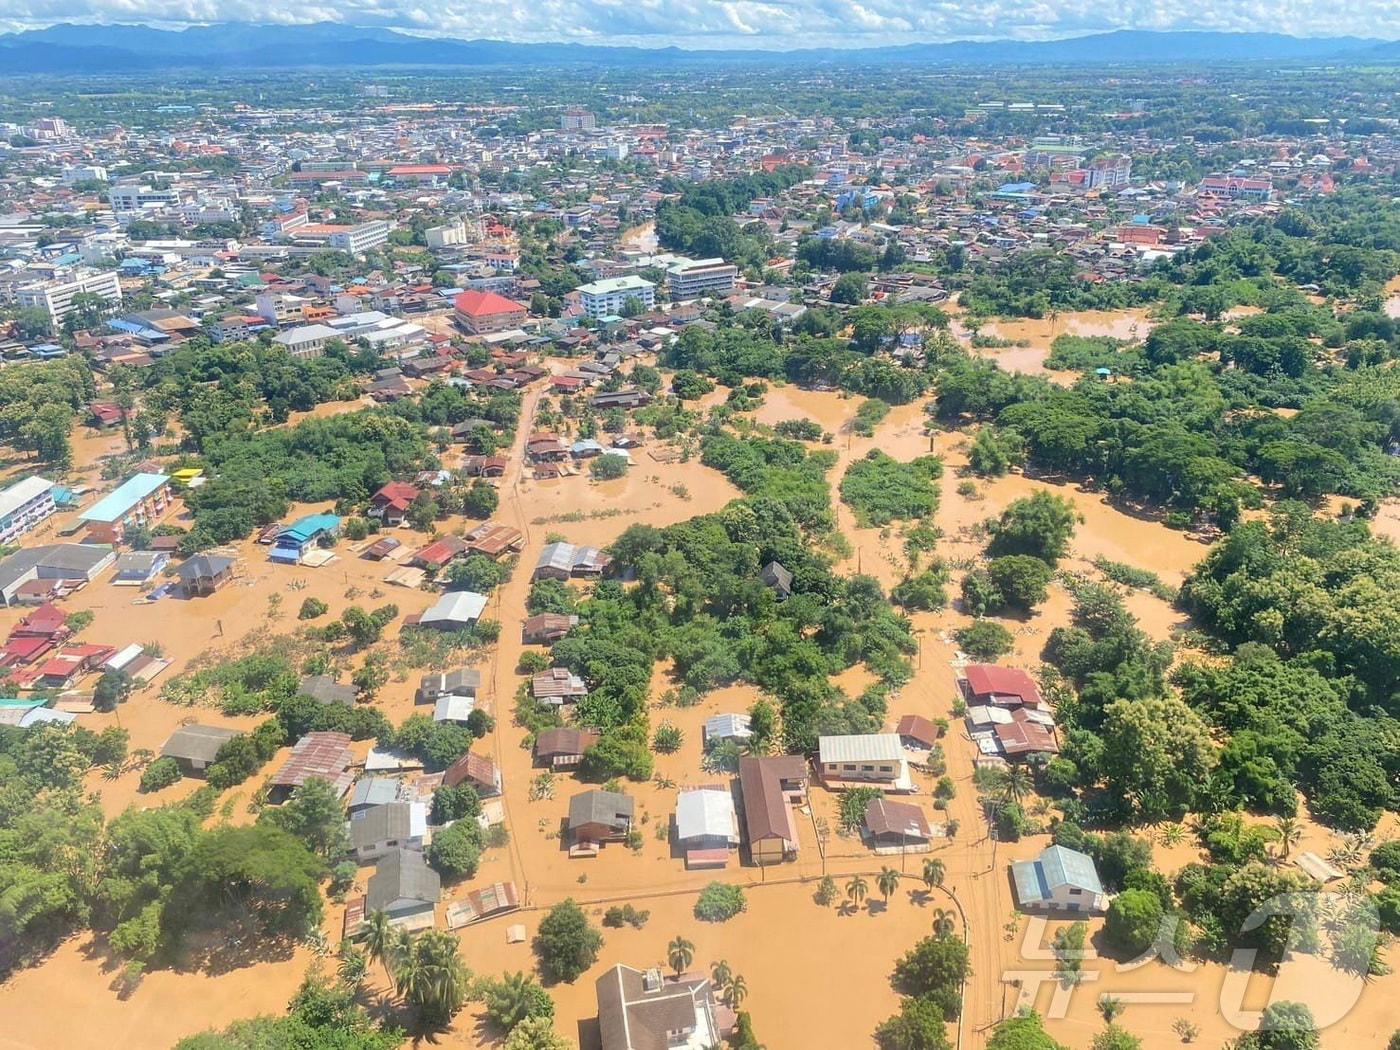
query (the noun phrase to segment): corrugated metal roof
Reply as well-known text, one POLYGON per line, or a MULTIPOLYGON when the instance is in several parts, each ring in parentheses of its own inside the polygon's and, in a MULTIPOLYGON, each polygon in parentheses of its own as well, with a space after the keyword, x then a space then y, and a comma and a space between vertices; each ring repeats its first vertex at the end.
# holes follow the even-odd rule
POLYGON ((819 754, 821 763, 844 762, 856 762, 899 761, 902 755, 902 746, 898 735, 891 733, 876 734, 827 736, 819 738, 819 754))

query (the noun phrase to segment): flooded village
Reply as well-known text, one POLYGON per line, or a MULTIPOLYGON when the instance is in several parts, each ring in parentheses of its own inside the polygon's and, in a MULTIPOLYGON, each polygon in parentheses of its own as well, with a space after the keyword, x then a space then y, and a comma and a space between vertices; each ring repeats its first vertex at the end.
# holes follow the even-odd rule
POLYGON ((1215 152, 1166 128, 1077 132, 1058 102, 1021 103, 981 81, 955 115, 740 115, 710 127, 644 122, 632 103, 425 103, 389 87, 349 112, 315 95, 324 131, 291 120, 296 101, 100 120, 32 116, 7 168, 0 322, 0 674, 0 1048, 252 1047, 249 1017, 274 1026, 315 998, 369 1046, 652 1048, 1212 1047, 1268 1030, 1270 1003, 1303 1000, 1324 1050, 1383 1045, 1396 1016, 1397 835, 1396 576, 1400 246, 1356 233, 1368 217, 1392 231, 1396 134, 1258 130, 1245 154, 1215 152), (1227 925, 1286 892, 1316 897, 1309 935, 1255 964, 1227 925), (1342 944, 1363 904, 1376 916, 1369 942, 1342 944))

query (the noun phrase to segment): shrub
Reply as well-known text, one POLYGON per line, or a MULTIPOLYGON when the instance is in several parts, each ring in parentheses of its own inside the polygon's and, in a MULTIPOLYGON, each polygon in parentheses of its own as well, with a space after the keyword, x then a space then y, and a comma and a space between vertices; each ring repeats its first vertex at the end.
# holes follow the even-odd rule
POLYGON ((1014 641, 1009 631, 1000 624, 986 620, 979 620, 973 624, 956 632, 955 637, 960 649, 979 660, 992 661, 1013 649, 1014 641))
POLYGON ((723 922, 745 910, 746 905, 744 893, 741 888, 723 882, 712 882, 702 890, 694 908, 695 917, 705 922, 723 922))
POLYGON ((183 775, 177 761, 170 757, 160 757, 155 760, 143 771, 139 784, 139 791, 144 792, 153 792, 169 786, 181 780, 183 775))
POLYGON ((635 929, 642 929, 650 918, 650 911, 636 909, 632 904, 610 906, 604 914, 602 923, 605 927, 618 928, 627 925, 635 929))
POLYGON ((655 750, 664 754, 672 754, 679 750, 683 742, 683 731, 673 723, 665 722, 660 725, 654 733, 653 744, 655 750))
POLYGON ((298 613, 298 620, 309 620, 324 615, 328 610, 328 604, 314 597, 306 597, 303 602, 298 613))
POLYGON ((626 475, 630 465, 626 457, 611 453, 607 453, 592 460, 589 465, 589 471, 592 478, 600 481, 617 479, 626 475))

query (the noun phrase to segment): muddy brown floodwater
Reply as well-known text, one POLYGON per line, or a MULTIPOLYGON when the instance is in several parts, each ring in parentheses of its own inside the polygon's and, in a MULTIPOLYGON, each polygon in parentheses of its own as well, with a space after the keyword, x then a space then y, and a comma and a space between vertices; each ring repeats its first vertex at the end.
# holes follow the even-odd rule
MULTIPOLYGON (((981 335, 994 337, 1017 345, 1001 348, 978 348, 974 352, 995 362, 1007 371, 1045 376, 1055 382, 1070 385, 1079 378, 1079 372, 1048 370, 1044 364, 1054 340, 1061 335, 1102 336, 1125 340, 1140 340, 1145 338, 1155 324, 1144 307, 1112 311, 1084 311, 1037 319, 1000 320, 985 322, 978 330, 981 335)), ((953 334, 970 345, 970 332, 959 318, 952 323, 953 334)))
MULTIPOLYGON (((664 663, 653 671, 651 722, 673 722, 684 736, 677 753, 657 756, 655 781, 625 788, 636 800, 643 841, 637 851, 612 844, 593 860, 569 860, 559 837, 569 799, 582 785, 560 775, 551 798, 531 800, 532 760, 510 718, 530 569, 550 534, 602 547, 635 522, 665 525, 716 510, 739 494, 727 480, 698 461, 662 462, 640 449, 626 478, 596 485, 586 475, 541 482, 525 477, 520 464, 528 421, 517 435, 497 517, 527 534, 518 570, 493 598, 487 614, 503 624, 499 644, 469 661, 483 670, 482 703, 497 714, 497 729, 477 750, 492 753, 503 771, 509 846, 489 850, 471 883, 447 888, 443 905, 497 878, 516 881, 526 909, 459 932, 464 959, 482 976, 534 967, 528 944, 506 944, 505 927, 519 921, 532 936, 546 908, 572 896, 598 920, 607 903, 629 901, 651 913, 644 929, 607 930, 600 961, 577 982, 552 988, 560 1032, 583 1047, 596 1047, 594 978, 612 964, 663 965, 668 941, 679 934, 694 942, 696 970, 722 959, 745 978, 758 1038, 772 1050, 870 1050, 874 1027, 898 1007, 888 976, 897 957, 931 929, 934 908, 949 907, 966 919, 973 969, 957 1045, 975 1050, 1040 975, 1055 968, 1015 914, 1006 865, 1037 854, 1049 841, 1043 834, 1007 844, 989 840, 972 781, 973 745, 951 713, 956 692, 952 632, 971 621, 953 608, 911 617, 919 642, 914 679, 890 698, 889 726, 909 712, 951 721, 944 747, 956 792, 946 811, 961 830, 936 848, 947 867, 945 890, 926 900, 915 880, 922 858, 875 857, 855 839, 832 835, 824 862, 816 846, 817 821, 836 827, 837 797, 816 786, 799 821, 799 860, 767 871, 734 865, 719 873, 687 872, 656 829, 668 826, 678 786, 714 781, 700 770, 702 721, 715 713, 745 711, 760 694, 744 684, 716 690, 688 709, 660 705, 672 683, 664 663), (872 878, 887 863, 909 875, 893 898, 849 913, 816 905, 812 895, 824 869, 842 885, 853 873, 872 878), (746 887, 747 911, 725 925, 700 924, 691 913, 697 891, 715 877, 746 887)), ((150 972, 126 1001, 118 998, 101 949, 85 934, 66 941, 47 960, 0 985, 0 1048, 39 1049, 61 1044, 72 1049, 169 1047, 179 1037, 244 1016, 281 1011, 313 957, 308 949, 215 976, 172 970, 150 972)), ((1092 574, 1095 556, 1126 562, 1176 585, 1208 548, 1200 541, 1110 505, 1101 494, 1018 475, 975 481, 973 495, 958 493, 969 434, 925 431, 924 404, 895 407, 870 438, 856 437, 849 426, 862 399, 778 386, 753 415, 762 424, 809 417, 831 433, 838 461, 830 479, 834 490, 849 463, 876 447, 904 460, 932 451, 941 457, 938 555, 956 566, 949 593, 985 547, 978 526, 1017 498, 1048 490, 1069 499, 1082 517, 1063 567, 1092 574)), ((262 547, 238 544, 241 576, 211 599, 133 604, 136 592, 100 581, 67 601, 95 615, 83 638, 115 644, 157 642, 174 661, 169 678, 205 654, 234 652, 250 638, 291 634, 302 598, 321 597, 336 616, 348 605, 395 602, 403 615, 426 608, 433 596, 384 585, 386 566, 358 559, 342 542, 338 560, 320 569, 273 567, 262 547)), ((1091 977, 1047 1023, 1052 1036, 1079 1050, 1101 1026, 1094 1001, 1103 993, 1164 992, 1193 995, 1193 1004, 1131 1004, 1121 1021, 1152 1050, 1181 1046, 1170 1025, 1184 1015, 1201 1025, 1200 1045, 1213 1046, 1236 1034, 1216 1009, 1226 969, 1205 964, 1184 975, 1157 961, 1125 973, 1107 961, 1088 961, 1091 977)), ((135 748, 155 749, 186 719, 245 727, 257 722, 161 702, 158 682, 111 715, 84 715, 82 723, 96 729, 120 721, 135 748)), ((906 573, 902 524, 862 530, 839 499, 834 510, 853 551, 839 570, 864 571, 891 587, 906 573)), ((1386 975, 1369 983, 1357 1008, 1321 1038, 1325 1050, 1374 1045, 1400 1023, 1393 1006, 1400 979, 1386 975)), ((1020 322, 1000 335, 1031 341, 1024 368, 1062 331, 1141 337, 1148 322, 1139 312, 1061 317, 1053 333, 1048 322, 1020 322)), ((1024 620, 1007 620, 1016 642, 1009 661, 1034 671, 1048 632, 1069 622, 1070 596, 1056 584, 1044 605, 1024 620)), ((195 787, 187 781, 151 797, 138 794, 134 770, 110 781, 94 774, 88 782, 108 814, 183 797, 195 787)), ((1133 592, 1127 602, 1149 635, 1164 640, 1183 625, 1181 614, 1151 594, 1133 592)), ((500 1045, 472 1003, 435 1042, 462 1050, 500 1045)), ((376 701, 395 723, 412 711, 417 669, 401 668, 376 701)), ((89 435, 76 442, 84 465, 120 448, 119 435, 89 435)), ((222 799, 215 819, 247 821, 251 782, 222 799)), ((1156 847, 1157 863, 1167 873, 1201 857, 1189 844, 1156 847)), ((1303 847, 1325 853, 1335 839, 1309 821, 1303 847)), ((869 673, 853 668, 834 682, 853 696, 869 683, 869 673)), ((919 773, 916 801, 934 817, 931 777, 919 773)), ((339 938, 340 909, 331 906, 324 925, 332 944, 339 938)), ((1383 532, 1400 526, 1395 504, 1388 504, 1377 527, 1383 532)), ((1048 984, 1034 1000, 1040 1010, 1056 1012, 1048 984)), ((363 657, 335 656, 343 678, 363 657)), ((0 610, 0 632, 20 618, 16 610, 0 610)), ((525 420, 532 419, 542 393, 525 397, 525 420)), ((366 989, 372 998, 384 980, 376 966, 366 989)), ((1045 804, 1029 800, 1031 814, 1044 818, 1045 804)))

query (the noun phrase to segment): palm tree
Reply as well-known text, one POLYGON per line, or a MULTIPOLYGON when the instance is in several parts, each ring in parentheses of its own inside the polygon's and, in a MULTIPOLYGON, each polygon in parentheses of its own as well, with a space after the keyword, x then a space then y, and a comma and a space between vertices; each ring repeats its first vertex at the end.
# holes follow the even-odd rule
POLYGON ((365 953, 352 945, 347 941, 342 941, 341 956, 337 971, 339 980, 347 987, 353 989, 357 989, 366 976, 368 965, 368 960, 365 953))
POLYGON ((924 861, 922 873, 922 879, 929 891, 942 885, 945 877, 945 866, 942 860, 930 858, 924 861))
POLYGON ((956 927, 954 912, 950 909, 938 908, 934 913, 933 929, 935 936, 942 937, 951 936, 956 927))
POLYGON ((690 966, 694 957, 694 945, 683 937, 677 936, 668 944, 668 961, 678 977, 690 966))
POLYGON ((513 1030, 528 1014, 537 1001, 539 990, 534 978, 522 972, 504 974, 499 981, 493 982, 485 989, 483 997, 491 1018, 506 1031, 513 1030))
POLYGON ((900 880, 900 873, 889 867, 884 867, 876 881, 877 887, 887 905, 890 898, 898 888, 900 880))
POLYGON ((404 1000, 416 1008, 422 1020, 432 1024, 447 1024, 466 1001, 471 982, 471 975, 460 958, 457 937, 444 931, 429 931, 409 942, 399 958, 395 970, 396 983, 404 1000))
POLYGON ((1009 803, 1019 803, 1033 789, 1034 781, 1030 771, 1026 766, 1018 765, 1007 769, 1001 788, 1003 800, 1009 803))
POLYGON ((1125 1008, 1124 1001, 1111 995, 1105 994, 1099 997, 1097 1001, 1098 1010, 1107 1025, 1112 1025, 1116 1018, 1122 1013, 1125 1008))
POLYGON ((1280 858, 1283 862, 1288 860, 1291 850, 1301 841, 1303 829, 1296 816, 1282 816, 1275 821, 1274 829, 1278 836, 1280 848, 1280 858))
POLYGON ((747 985, 744 977, 740 974, 733 974, 724 988, 724 993, 727 1004, 736 1012, 743 1000, 747 995, 747 985))
POLYGON ((845 891, 847 898, 854 903, 857 909, 868 893, 868 885, 862 876, 856 875, 846 883, 845 891))
POLYGON ((370 911, 365 921, 366 936, 365 941, 365 950, 369 959, 383 965, 387 976, 391 969, 391 953, 396 940, 396 930, 391 924, 387 912, 380 910, 370 911))
POLYGON ((723 988, 727 986, 734 973, 725 959, 712 964, 711 972, 713 985, 718 988, 723 988))

